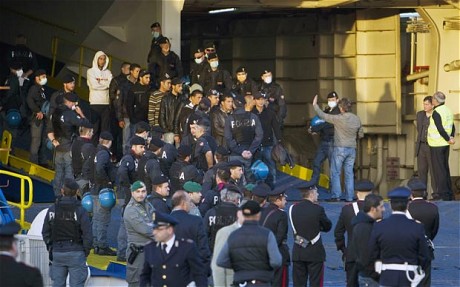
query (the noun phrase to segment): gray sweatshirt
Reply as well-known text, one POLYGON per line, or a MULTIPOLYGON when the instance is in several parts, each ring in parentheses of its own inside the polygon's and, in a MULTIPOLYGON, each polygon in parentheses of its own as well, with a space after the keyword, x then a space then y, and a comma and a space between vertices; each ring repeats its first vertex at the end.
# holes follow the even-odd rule
POLYGON ((320 109, 318 105, 313 105, 314 109, 318 116, 328 122, 334 125, 334 146, 339 147, 347 147, 356 148, 357 142, 357 136, 361 139, 364 135, 363 131, 359 117, 352 113, 348 112, 342 113, 335 115, 325 113, 320 109))

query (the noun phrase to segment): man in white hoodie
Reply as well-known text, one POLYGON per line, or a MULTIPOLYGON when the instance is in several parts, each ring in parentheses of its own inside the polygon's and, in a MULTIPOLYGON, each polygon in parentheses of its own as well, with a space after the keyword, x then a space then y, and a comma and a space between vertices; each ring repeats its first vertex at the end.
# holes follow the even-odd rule
POLYGON ((112 79, 112 75, 111 71, 107 69, 109 62, 108 56, 102 51, 97 51, 93 59, 92 66, 87 72, 87 82, 89 89, 89 99, 91 110, 91 121, 94 125, 94 133, 96 139, 101 131, 110 131, 109 93, 109 86, 112 79))

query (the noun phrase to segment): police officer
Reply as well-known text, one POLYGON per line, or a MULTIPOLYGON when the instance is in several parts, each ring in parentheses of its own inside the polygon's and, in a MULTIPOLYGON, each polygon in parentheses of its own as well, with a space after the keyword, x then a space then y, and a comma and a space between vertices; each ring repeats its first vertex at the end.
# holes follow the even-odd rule
POLYGON ((160 46, 160 50, 152 53, 149 59, 149 67, 154 67, 153 69, 149 68, 150 71, 154 71, 153 73, 155 81, 156 86, 159 86, 160 82, 160 75, 169 74, 173 79, 174 77, 181 78, 183 75, 183 69, 181 61, 179 56, 175 52, 171 51, 171 43, 167 37, 164 36, 158 39, 158 45, 160 46))
POLYGON ((355 269, 355 255, 349 251, 347 247, 349 247, 353 236, 353 229, 352 220, 362 208, 364 204, 364 200, 367 195, 371 193, 374 188, 374 184, 368 180, 360 180, 355 183, 355 189, 357 192, 358 201, 346 205, 342 207, 334 232, 335 242, 338 250, 342 252, 345 265, 345 269, 347 277, 347 286, 351 287, 358 286, 358 275, 355 269), (345 245, 345 232, 347 235, 347 242, 345 245))
POLYGON ((321 286, 324 274, 323 270, 326 257, 326 253, 321 238, 321 232, 327 232, 331 229, 332 224, 325 212, 324 208, 317 203, 318 199, 318 194, 316 186, 310 184, 300 189, 303 200, 293 205, 289 209, 289 216, 294 236, 294 244, 292 252, 293 271, 293 286, 305 286, 308 278, 311 286, 321 286))
POLYGON ((229 160, 239 160, 244 163, 246 179, 252 181, 252 174, 250 168, 253 157, 262 142, 263 136, 263 130, 259 118, 254 114, 242 108, 236 110, 233 114, 228 116, 225 123, 224 133, 228 146, 227 146, 231 152, 229 160))
POLYGON ((183 189, 183 184, 188 181, 202 182, 202 174, 200 174, 198 170, 194 165, 190 163, 191 153, 192 151, 190 146, 186 145, 181 145, 178 149, 178 156, 176 161, 171 165, 170 172, 171 188, 174 193, 176 190, 183 189))
POLYGON ((56 91, 51 95, 50 100, 49 114, 52 115, 58 107, 64 103, 64 94, 74 92, 75 88, 75 79, 72 75, 68 74, 66 74, 63 79, 63 88, 57 91, 56 91))
POLYGON ((157 138, 152 138, 149 144, 147 149, 144 153, 139 161, 138 169, 139 171, 138 178, 143 181, 146 185, 148 191, 150 192, 152 189, 152 182, 154 178, 162 173, 160 160, 158 156, 161 154, 161 149, 164 145, 163 141, 157 138))
POLYGON ((235 285, 244 286, 265 286, 270 287, 273 280, 274 270, 279 268, 282 264, 282 258, 277 246, 277 242, 274 235, 270 230, 259 225, 261 207, 257 202, 249 200, 241 206, 242 212, 245 219, 244 220, 242 227, 232 232, 217 258, 217 265, 226 268, 231 268, 235 271, 234 276, 234 281, 235 285))
POLYGON ((190 125, 191 127, 191 133, 195 139, 195 140, 192 144, 193 151, 191 157, 191 162, 194 163, 198 170, 200 170, 200 173, 204 175, 204 173, 214 165, 214 157, 213 152, 206 136, 209 131, 210 126, 208 121, 202 118, 200 118, 190 125))
POLYGON ((18 254, 18 248, 17 241, 14 236, 16 234, 21 230, 20 225, 14 221, 7 223, 0 226, 0 275, 2 286, 29 287, 43 287, 43 280, 40 272, 37 268, 29 266, 23 263, 16 261, 18 254))
POLYGON ((77 131, 80 126, 89 122, 78 105, 78 96, 72 92, 63 94, 63 104, 60 105, 51 116, 51 123, 53 124, 48 127, 48 139, 51 141, 55 148, 54 163, 55 173, 55 178, 53 184, 55 195, 58 196, 64 178, 70 178, 74 176, 74 173, 72 167, 71 148, 73 140, 77 135, 77 131))
POLYGON ((26 36, 22 34, 17 34, 15 41, 15 45, 7 55, 7 59, 8 67, 12 67, 12 65, 17 65, 21 66, 24 72, 21 76, 23 79, 27 79, 29 77, 34 75, 32 74, 38 70, 38 64, 37 59, 35 53, 31 51, 29 47, 27 47, 27 40, 26 36))
POLYGON ((220 202, 220 198, 221 196, 220 191, 229 183, 230 177, 230 172, 226 166, 222 166, 221 169, 218 169, 215 176, 215 184, 214 188, 205 192, 201 204, 199 205, 199 209, 202 216, 204 216, 206 212, 215 206, 220 202))
POLYGON ((198 84, 202 86, 203 84, 203 76, 205 72, 209 67, 209 65, 206 59, 203 49, 199 48, 194 53, 194 63, 191 64, 190 73, 190 78, 191 84, 198 84))
POLYGON ((127 143, 124 147, 123 154, 125 155, 129 153, 132 145, 131 140, 136 137, 140 137, 140 138, 144 139, 144 146, 145 144, 146 146, 149 135, 150 130, 150 126, 146 122, 142 121, 138 122, 135 126, 134 124, 132 125, 134 134, 135 135, 131 136, 127 143))
POLYGON ((131 198, 125 209, 123 219, 127 234, 128 240, 128 248, 126 252, 127 263, 126 274, 126 280, 131 287, 140 286, 139 275, 142 269, 144 262, 144 246, 150 242, 153 238, 151 231, 153 226, 153 221, 155 217, 154 208, 146 201, 147 193, 146 187, 144 183, 140 181, 136 181, 130 186, 131 194, 131 198))
POLYGON ((33 163, 47 166, 46 160, 46 147, 43 141, 43 132, 46 120, 46 116, 42 108, 45 103, 47 98, 45 92, 44 87, 47 83, 46 70, 40 69, 34 73, 34 85, 29 89, 26 100, 28 106, 32 113, 30 124, 31 131, 30 160, 33 163))
POLYGON ((167 200, 170 193, 169 182, 168 178, 162 175, 160 175, 155 177, 152 181, 152 190, 151 195, 148 196, 147 201, 154 207, 156 211, 158 211, 169 214, 171 211, 171 207, 168 205, 167 200))
POLYGON ((216 234, 218 230, 225 226, 233 224, 237 218, 237 210, 242 198, 242 195, 237 187, 233 185, 226 185, 220 192, 220 202, 215 206, 206 212, 203 219, 209 241, 209 245, 212 251, 214 247, 215 239, 216 234))
POLYGON ((262 83, 260 87, 260 91, 268 101, 268 108, 273 110, 278 116, 281 126, 283 126, 284 120, 287 114, 287 111, 284 92, 281 86, 277 83, 273 81, 273 73, 269 70, 264 70, 261 75, 262 83))
POLYGON ((426 265, 429 259, 427 242, 425 238, 425 233, 423 225, 414 221, 406 216, 406 212, 410 194, 410 190, 405 187, 397 187, 387 193, 390 200, 392 212, 391 216, 379 222, 375 223, 369 240, 370 257, 371 261, 378 261, 375 265, 375 271, 380 274, 379 284, 382 286, 416 286, 424 276, 422 269, 426 269, 426 265))
POLYGON ((222 169, 227 166, 228 156, 229 152, 228 149, 222 146, 218 146, 214 155, 214 160, 216 164, 205 173, 203 179, 203 191, 206 192, 212 189, 216 186, 216 174, 218 169, 222 169))
POLYGON ((161 52, 161 49, 159 44, 159 40, 164 37, 162 34, 162 30, 161 26, 159 22, 155 22, 150 26, 151 30, 152 38, 150 49, 147 57, 147 61, 150 73, 151 71, 152 75, 154 75, 155 69, 155 65, 150 63, 150 60, 153 55, 153 54, 161 52))
POLYGON ((244 171, 243 167, 244 165, 241 161, 237 160, 230 160, 227 164, 228 169, 230 173, 230 177, 228 182, 237 186, 240 188, 244 187, 248 184, 244 175, 244 171))
POLYGON ((207 54, 207 59, 209 64, 209 68, 205 71, 204 75, 203 84, 204 91, 208 91, 212 89, 218 89, 223 92, 230 92, 233 85, 232 82, 232 78, 230 74, 227 70, 221 69, 219 67, 219 60, 218 55, 214 52, 210 52, 212 53, 207 54))
POLYGON ((262 207, 260 208, 265 208, 267 204, 267 199, 268 195, 271 190, 270 186, 262 182, 259 182, 261 183, 257 183, 253 188, 252 187, 250 200, 252 200, 258 203, 262 207))
POLYGON ((204 287, 208 286, 206 270, 201 260, 196 246, 193 240, 181 238, 175 235, 174 227, 179 223, 175 218, 170 215, 158 212, 155 216, 153 232, 154 241, 146 245, 144 249, 145 256, 145 260, 142 271, 140 275, 140 286, 144 287, 153 286, 191 286, 204 287))
MULTIPOLYGON (((113 137, 111 133, 107 131, 102 131, 100 137, 99 144, 94 159, 94 183, 93 194, 98 195, 104 189, 109 188, 109 189, 113 188, 116 178, 117 170, 111 159, 111 154, 110 149, 113 141, 113 137)), ((94 254, 102 255, 115 256, 117 253, 108 247, 107 232, 111 216, 111 209, 102 206, 97 197, 97 202, 93 218, 93 232, 95 236, 94 249, 94 254)))
POLYGON ((170 177, 169 171, 173 163, 176 161, 177 157, 177 150, 175 146, 169 143, 164 142, 164 131, 161 127, 157 126, 153 126, 151 134, 153 138, 151 139, 156 138, 160 139, 163 143, 163 147, 161 149, 161 153, 159 157, 160 159, 161 169, 164 175, 168 177, 170 177))
POLYGON ((247 68, 243 66, 241 66, 237 68, 236 73, 236 79, 232 87, 232 91, 236 94, 238 99, 242 101, 246 94, 250 94, 254 95, 257 91, 258 90, 255 81, 248 77, 247 68))
POLYGON ((87 123, 83 123, 79 128, 79 132, 80 136, 75 139, 72 144, 71 150, 72 160, 72 166, 75 178, 80 187, 82 194, 89 190, 89 181, 88 172, 83 177, 83 167, 85 162, 94 152, 95 148, 92 142, 93 130, 93 125, 89 122, 87 123))
POLYGON ((412 201, 409 203, 407 211, 407 216, 423 224, 428 244, 428 261, 424 270, 425 272, 425 276, 421 282, 421 286, 431 286, 431 261, 434 260, 434 246, 432 243, 438 233, 440 221, 438 207, 434 204, 424 199, 426 196, 426 186, 423 181, 417 178, 411 178, 407 184, 412 193, 411 196, 412 201))
MULTIPOLYGON (((333 124, 323 121, 318 124, 311 124, 308 130, 309 133, 314 134, 319 133, 320 137, 320 143, 317 149, 314 160, 313 165, 313 173, 310 180, 313 184, 317 185, 319 181, 321 168, 321 165, 327 158, 330 166, 332 165, 332 154, 334 143, 334 128, 333 124)), ((332 92, 327 95, 328 106, 323 112, 336 115, 341 113, 337 105, 338 101, 338 96, 336 92, 332 92)))
MULTIPOLYGON (((124 155, 120 162, 117 173, 117 177, 119 181, 119 191, 117 190, 119 197, 122 197, 124 194, 124 208, 130 200, 131 196, 130 189, 130 185, 136 181, 138 177, 138 162, 144 152, 145 148, 145 139, 135 136, 130 140, 131 146, 130 152, 128 154, 124 155)), ((126 261, 126 251, 127 245, 126 230, 124 226, 124 221, 121 221, 117 239, 118 241, 117 260, 122 261, 126 261)))
POLYGON ((279 251, 282 256, 282 264, 280 268, 275 269, 274 278, 272 285, 275 286, 285 287, 289 286, 289 280, 288 267, 290 263, 290 259, 289 248, 287 244, 288 220, 288 216, 284 210, 286 203, 287 196, 283 190, 279 189, 277 190, 268 190, 268 200, 269 204, 266 208, 262 209, 261 216, 259 222, 260 225, 271 230, 275 236, 276 241, 279 251))
POLYGON ((179 223, 175 227, 175 234, 180 238, 192 239, 197 246, 199 254, 202 260, 204 266, 207 270, 209 275, 211 273, 210 269, 211 253, 208 240, 202 218, 189 213, 192 205, 192 200, 188 192, 180 190, 173 194, 171 202, 173 209, 170 216, 174 217, 179 223))
POLYGON ((88 268, 86 264, 86 258, 89 254, 92 247, 92 240, 91 223, 88 214, 81 204, 77 197, 79 193, 79 187, 73 178, 65 178, 64 185, 61 189, 62 196, 57 199, 55 204, 50 207, 47 211, 43 225, 42 233, 44 241, 50 254, 51 265, 50 268, 50 276, 53 281, 53 286, 66 286, 66 279, 69 274, 70 277, 70 284, 74 286, 79 286, 83 287, 88 274, 88 268))

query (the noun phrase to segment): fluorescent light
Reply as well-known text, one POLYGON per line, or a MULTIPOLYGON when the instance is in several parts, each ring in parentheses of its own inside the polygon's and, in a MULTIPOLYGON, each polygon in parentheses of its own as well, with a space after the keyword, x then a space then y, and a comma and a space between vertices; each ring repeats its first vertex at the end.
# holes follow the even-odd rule
POLYGON ((207 13, 211 14, 215 14, 222 13, 232 12, 237 10, 237 8, 226 8, 222 9, 211 10, 207 13))
POLYGON ((402 13, 400 14, 400 18, 417 18, 421 16, 416 12, 409 12, 407 13, 402 13))

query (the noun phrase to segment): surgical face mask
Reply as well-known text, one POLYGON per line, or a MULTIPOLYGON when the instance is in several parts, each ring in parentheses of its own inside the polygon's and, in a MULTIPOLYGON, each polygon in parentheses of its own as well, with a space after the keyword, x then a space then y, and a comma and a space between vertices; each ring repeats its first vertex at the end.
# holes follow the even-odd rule
POLYGON ((332 109, 336 107, 337 106, 337 102, 333 101, 328 101, 328 106, 332 109))
POLYGON ((23 70, 21 69, 19 70, 18 71, 17 69, 16 74, 18 78, 22 76, 23 74, 23 70))
POLYGON ((42 87, 43 86, 46 85, 47 81, 47 78, 42 78, 39 83, 42 87))
POLYGON ((72 110, 76 110, 76 105, 72 105, 72 109, 71 107, 72 110))
POLYGON ((266 77, 265 76, 264 81, 266 84, 270 84, 272 81, 272 77, 266 77))
POLYGON ((219 62, 217 61, 214 61, 210 62, 211 69, 212 68, 217 68, 219 64, 219 62))
POLYGON ((195 58, 195 63, 197 64, 201 64, 203 62, 203 58, 195 58))
POLYGON ((152 34, 154 38, 158 38, 160 34, 159 32, 153 31, 152 30, 152 34))

